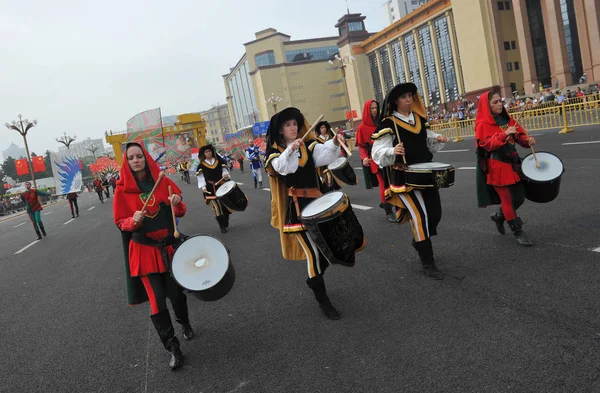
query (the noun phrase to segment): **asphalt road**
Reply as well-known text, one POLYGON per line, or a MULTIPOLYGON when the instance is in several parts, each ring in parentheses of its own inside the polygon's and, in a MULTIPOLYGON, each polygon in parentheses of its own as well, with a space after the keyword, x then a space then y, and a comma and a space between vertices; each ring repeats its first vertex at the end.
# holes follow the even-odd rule
MULTIPOLYGON (((80 200, 81 217, 71 221, 66 201, 46 208, 42 214, 49 236, 38 243, 25 215, 0 221, 0 392, 534 392, 600 392, 600 314, 598 310, 600 247, 600 159, 600 143, 568 144, 575 142, 600 142, 600 128, 589 127, 566 135, 536 131, 537 150, 558 154, 565 166, 560 196, 549 204, 526 203, 519 211, 534 247, 520 248, 510 234, 499 236, 488 216, 493 210, 476 208, 473 140, 449 144, 434 160, 453 164, 457 169, 455 186, 441 191, 444 215, 434 242, 436 261, 447 278, 438 282, 423 277, 416 253, 410 245, 410 227, 389 224, 378 206, 377 190, 366 191, 362 185, 344 188, 354 204, 363 207, 354 209, 367 237, 368 246, 358 255, 356 267, 331 266, 325 276, 330 296, 343 318, 335 322, 323 318, 306 284, 305 264, 281 260, 277 231, 270 227, 269 191, 253 189, 250 172, 233 174, 250 200, 247 211, 231 215, 231 231, 223 236, 195 185, 182 184, 188 212, 179 229, 186 234, 214 234, 229 247, 238 278, 227 298, 209 304, 190 297, 191 320, 197 335, 193 341, 183 343, 186 365, 175 373, 167 369, 167 357, 150 322, 148 305, 126 306, 120 236, 112 221, 111 200, 101 205, 94 194, 83 193, 80 200)), ((358 153, 350 161, 359 168, 358 153)))

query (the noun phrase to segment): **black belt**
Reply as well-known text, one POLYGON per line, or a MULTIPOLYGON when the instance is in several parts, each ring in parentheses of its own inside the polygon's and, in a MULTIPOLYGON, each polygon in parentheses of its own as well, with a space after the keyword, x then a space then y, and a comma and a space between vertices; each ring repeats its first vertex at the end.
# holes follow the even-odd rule
POLYGON ((490 153, 489 158, 507 163, 511 163, 511 164, 515 162, 515 160, 513 157, 503 154, 494 151, 490 153))

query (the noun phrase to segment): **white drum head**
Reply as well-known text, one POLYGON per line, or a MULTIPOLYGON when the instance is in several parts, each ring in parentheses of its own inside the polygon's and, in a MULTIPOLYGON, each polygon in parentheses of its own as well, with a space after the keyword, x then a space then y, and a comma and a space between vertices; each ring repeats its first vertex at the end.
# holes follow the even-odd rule
POLYGON ((328 164, 328 169, 331 170, 335 170, 340 168, 347 164, 348 159, 344 157, 339 157, 339 158, 329 165, 328 164))
POLYGON ((322 196, 310 203, 303 209, 301 213, 301 217, 312 217, 326 211, 334 206, 341 201, 344 197, 344 193, 339 191, 335 191, 326 194, 322 196))
POLYGON ((177 249, 174 254, 171 266, 173 275, 177 282, 184 288, 194 291, 199 291, 209 289, 221 281, 229 267, 229 257, 227 249, 218 239, 211 236, 203 235, 199 235, 188 238, 177 249))
POLYGON ((228 181, 224 183, 217 189, 215 196, 216 194, 216 197, 221 197, 229 193, 236 185, 237 184, 233 181, 228 181))
POLYGON ((535 160, 532 154, 527 155, 522 162, 522 170, 524 175, 528 178, 535 181, 549 181, 557 178, 561 176, 563 172, 563 165, 559 158, 551 153, 543 152, 539 152, 535 154, 540 165, 537 169, 535 160))
POLYGON ((438 162, 425 162, 427 163, 423 163, 413 164, 408 166, 408 169, 422 170, 443 169, 447 169, 452 167, 452 165, 444 163, 438 162))

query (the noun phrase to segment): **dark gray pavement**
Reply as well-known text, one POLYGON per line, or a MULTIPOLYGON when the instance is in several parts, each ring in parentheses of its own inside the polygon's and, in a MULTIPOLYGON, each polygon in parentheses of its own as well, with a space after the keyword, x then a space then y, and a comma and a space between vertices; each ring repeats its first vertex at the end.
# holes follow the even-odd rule
MULTIPOLYGON (((324 320, 305 283, 305 264, 281 260, 277 231, 269 226, 269 192, 252 188, 250 172, 233 172, 250 201, 247 211, 231 215, 231 232, 222 235, 195 185, 182 184, 188 211, 179 228, 186 234, 208 233, 219 237, 230 249, 238 280, 229 295, 216 303, 204 303, 190 297, 189 306, 196 339, 182 344, 187 364, 175 373, 168 370, 167 357, 150 322, 148 305, 126 306, 120 236, 112 222, 111 201, 101 205, 94 194, 82 193, 80 218, 71 221, 67 202, 47 207, 43 219, 50 236, 19 253, 36 238, 25 216, 0 221, 0 392, 506 392, 600 392, 600 316, 598 303, 600 252, 592 251, 600 246, 600 144, 566 145, 562 143, 600 141, 600 128, 589 127, 567 135, 537 131, 538 149, 559 155, 566 167, 559 198, 548 204, 526 203, 520 212, 534 247, 519 248, 510 234, 499 236, 488 216, 493 210, 476 208, 474 170, 474 141, 451 143, 434 160, 451 163, 458 169, 455 186, 441 191, 444 213, 438 236, 433 239, 437 263, 447 276, 441 283, 424 278, 410 240, 410 228, 387 223, 378 204, 378 192, 364 190, 361 171, 356 170, 362 185, 345 188, 353 203, 367 210, 355 209, 369 243, 358 256, 355 268, 332 266, 325 275, 330 297, 343 316, 339 321, 324 320)), ((358 153, 350 161, 358 168, 358 153)))

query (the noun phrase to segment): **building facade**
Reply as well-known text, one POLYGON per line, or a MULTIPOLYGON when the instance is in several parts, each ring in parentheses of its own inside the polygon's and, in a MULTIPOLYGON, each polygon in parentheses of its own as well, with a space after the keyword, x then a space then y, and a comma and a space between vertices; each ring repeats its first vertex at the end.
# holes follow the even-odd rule
POLYGON ((292 41, 290 36, 269 28, 255 34, 255 40, 245 43, 245 53, 230 73, 223 76, 231 114, 231 123, 239 130, 256 122, 267 121, 278 110, 291 106, 299 108, 310 121, 316 119, 321 113, 329 123, 343 125, 349 108, 343 76, 338 67, 328 62, 339 50, 337 37, 327 37, 292 41))
MULTIPOLYGON (((102 139, 92 139, 88 137, 87 139, 80 142, 75 142, 71 143, 68 150, 73 153, 79 158, 86 157, 90 157, 94 155, 89 149, 97 148, 95 152, 96 158, 106 153, 106 151, 102 139)), ((62 145, 58 148, 59 152, 63 152, 67 151, 67 146, 62 145)))
POLYGON ((211 144, 218 145, 222 145, 224 142, 223 135, 233 131, 231 125, 229 105, 227 103, 222 105, 217 105, 206 111, 200 112, 200 113, 206 124, 206 141, 211 144))
POLYGON ((389 0, 384 3, 385 20, 388 26, 398 21, 403 18, 410 13, 414 11, 424 4, 430 0, 389 0))

